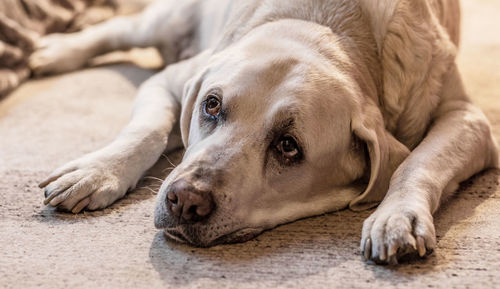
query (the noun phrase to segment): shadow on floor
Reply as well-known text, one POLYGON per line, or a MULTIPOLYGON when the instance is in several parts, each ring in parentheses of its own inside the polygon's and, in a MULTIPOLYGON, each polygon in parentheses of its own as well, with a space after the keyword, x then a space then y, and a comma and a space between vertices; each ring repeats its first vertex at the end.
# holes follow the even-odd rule
MULTIPOLYGON (((230 282, 248 282, 257 280, 279 282, 303 278, 311 275, 326 274, 345 268, 347 262, 355 261, 360 266, 373 272, 373 277, 391 282, 394 279, 395 284, 412 280, 436 270, 436 265, 443 266, 447 261, 433 254, 425 259, 411 259, 397 266, 386 266, 370 265, 363 262, 358 247, 362 222, 372 211, 354 213, 348 210, 302 220, 275 228, 246 243, 214 246, 210 248, 195 248, 165 240, 163 232, 158 232, 153 239, 149 253, 150 261, 165 283, 171 285, 191 285, 204 278, 226 280, 230 282), (399 278, 393 279, 396 274, 399 278)), ((476 207, 494 194, 498 187, 499 170, 488 170, 477 175, 462 184, 459 190, 446 202, 435 216, 438 239, 438 251, 440 236, 444 236, 453 225, 473 216, 476 207), (468 203, 465 207, 458 203, 468 203)))
MULTIPOLYGON (((392 274, 409 279, 413 279, 419 275, 426 274, 434 271, 437 266, 441 268, 447 265, 450 259, 439 255, 440 245, 440 240, 446 235, 453 225, 464 222, 472 217, 476 214, 476 208, 489 198, 493 197, 499 188, 499 182, 500 170, 496 169, 489 169, 475 175, 461 184, 459 189, 450 195, 443 203, 438 211, 434 214, 437 242, 436 252, 424 259, 413 259, 396 266, 375 266, 371 267, 375 277, 378 279, 392 280, 392 274)), ((453 253, 453 248, 440 248, 443 250, 447 250, 447 254, 453 253)), ((475 223, 469 223, 470 227, 475 223)))

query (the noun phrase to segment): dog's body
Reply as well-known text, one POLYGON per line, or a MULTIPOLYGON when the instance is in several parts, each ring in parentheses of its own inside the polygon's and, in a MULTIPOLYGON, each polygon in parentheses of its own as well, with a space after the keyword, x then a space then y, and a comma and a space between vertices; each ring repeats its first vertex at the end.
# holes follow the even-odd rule
POLYGON ((415 250, 421 257, 436 244, 432 214, 437 210, 443 193, 454 192, 460 182, 483 169, 498 166, 497 150, 486 118, 468 99, 455 63, 455 55, 459 37, 459 8, 456 0, 397 0, 383 1, 361 0, 284 1, 268 0, 188 0, 180 4, 174 1, 158 1, 139 16, 115 19, 75 34, 50 36, 40 40, 40 48, 31 58, 32 69, 39 73, 61 72, 79 68, 91 57, 111 50, 155 46, 161 50, 167 67, 142 85, 137 98, 132 120, 116 140, 105 148, 74 161, 55 171, 41 186, 46 188, 46 203, 76 212, 106 207, 133 188, 146 170, 153 165, 164 151, 183 145, 171 133, 178 122, 186 151, 183 162, 167 177, 160 191, 154 223, 171 238, 201 246, 244 240, 281 223, 348 207, 356 210, 381 205, 364 223, 361 249, 367 259, 393 263, 404 253, 415 250))

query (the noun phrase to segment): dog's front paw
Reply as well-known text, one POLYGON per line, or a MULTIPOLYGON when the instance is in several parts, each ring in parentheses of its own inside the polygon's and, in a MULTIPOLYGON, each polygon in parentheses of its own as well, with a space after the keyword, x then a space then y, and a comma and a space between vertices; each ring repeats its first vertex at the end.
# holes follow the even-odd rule
POLYGON ((90 210, 101 209, 106 207, 118 199, 124 196, 131 185, 125 173, 117 160, 93 154, 90 154, 67 164, 53 172, 48 178, 39 185, 41 188, 45 188, 45 197, 44 204, 48 204, 63 210, 70 211, 77 213, 86 208, 90 210))
POLYGON ((365 220, 363 227, 361 245, 361 251, 366 260, 371 260, 380 264, 397 264, 399 259, 405 256, 412 255, 418 255, 423 257, 432 252, 436 244, 434 224, 432 216, 428 210, 415 204, 388 204, 385 206, 379 207, 370 217, 365 220))
POLYGON ((84 66, 90 57, 88 49, 85 48, 88 43, 81 43, 77 35, 67 34, 51 34, 38 39, 35 46, 36 50, 29 58, 29 66, 35 75, 40 75, 54 73, 60 73, 75 70, 84 66))

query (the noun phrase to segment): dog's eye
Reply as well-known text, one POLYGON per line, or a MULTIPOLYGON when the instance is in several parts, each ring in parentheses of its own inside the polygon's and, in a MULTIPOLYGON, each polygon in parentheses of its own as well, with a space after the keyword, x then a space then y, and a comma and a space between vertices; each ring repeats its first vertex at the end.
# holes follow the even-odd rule
POLYGON ((276 147, 276 148, 282 155, 285 159, 287 161, 292 161, 297 160, 300 155, 299 147, 295 139, 291 136, 285 135, 279 141, 276 147))
POLYGON ((205 113, 213 117, 217 117, 219 114, 221 107, 221 102, 215 95, 211 95, 206 99, 205 104, 205 113))

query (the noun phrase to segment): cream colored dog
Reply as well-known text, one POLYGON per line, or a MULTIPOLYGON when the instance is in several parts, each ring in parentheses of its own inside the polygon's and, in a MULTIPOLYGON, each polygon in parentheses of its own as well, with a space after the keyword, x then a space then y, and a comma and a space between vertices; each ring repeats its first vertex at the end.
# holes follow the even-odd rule
POLYGON ((480 171, 498 164, 497 150, 487 120, 480 110, 471 104, 464 89, 455 61, 458 40, 459 10, 457 0, 287 0, 202 0, 157 1, 138 16, 118 18, 74 34, 49 36, 39 41, 39 49, 31 57, 31 67, 38 74, 68 71, 84 66, 91 57, 113 50, 156 46, 164 56, 166 68, 141 85, 130 123, 112 144, 59 168, 40 184, 45 188, 46 204, 76 212, 104 208, 125 195, 165 151, 182 145, 171 133, 178 122, 186 151, 183 159, 164 182, 159 192, 155 223, 169 238, 199 246, 209 246, 225 242, 244 241, 267 229, 301 218, 347 208, 358 210, 379 206, 364 223, 360 247, 366 259, 394 263, 405 253, 418 253, 421 257, 433 249, 436 241, 432 215, 439 206, 442 195, 456 190, 459 183, 480 171))

